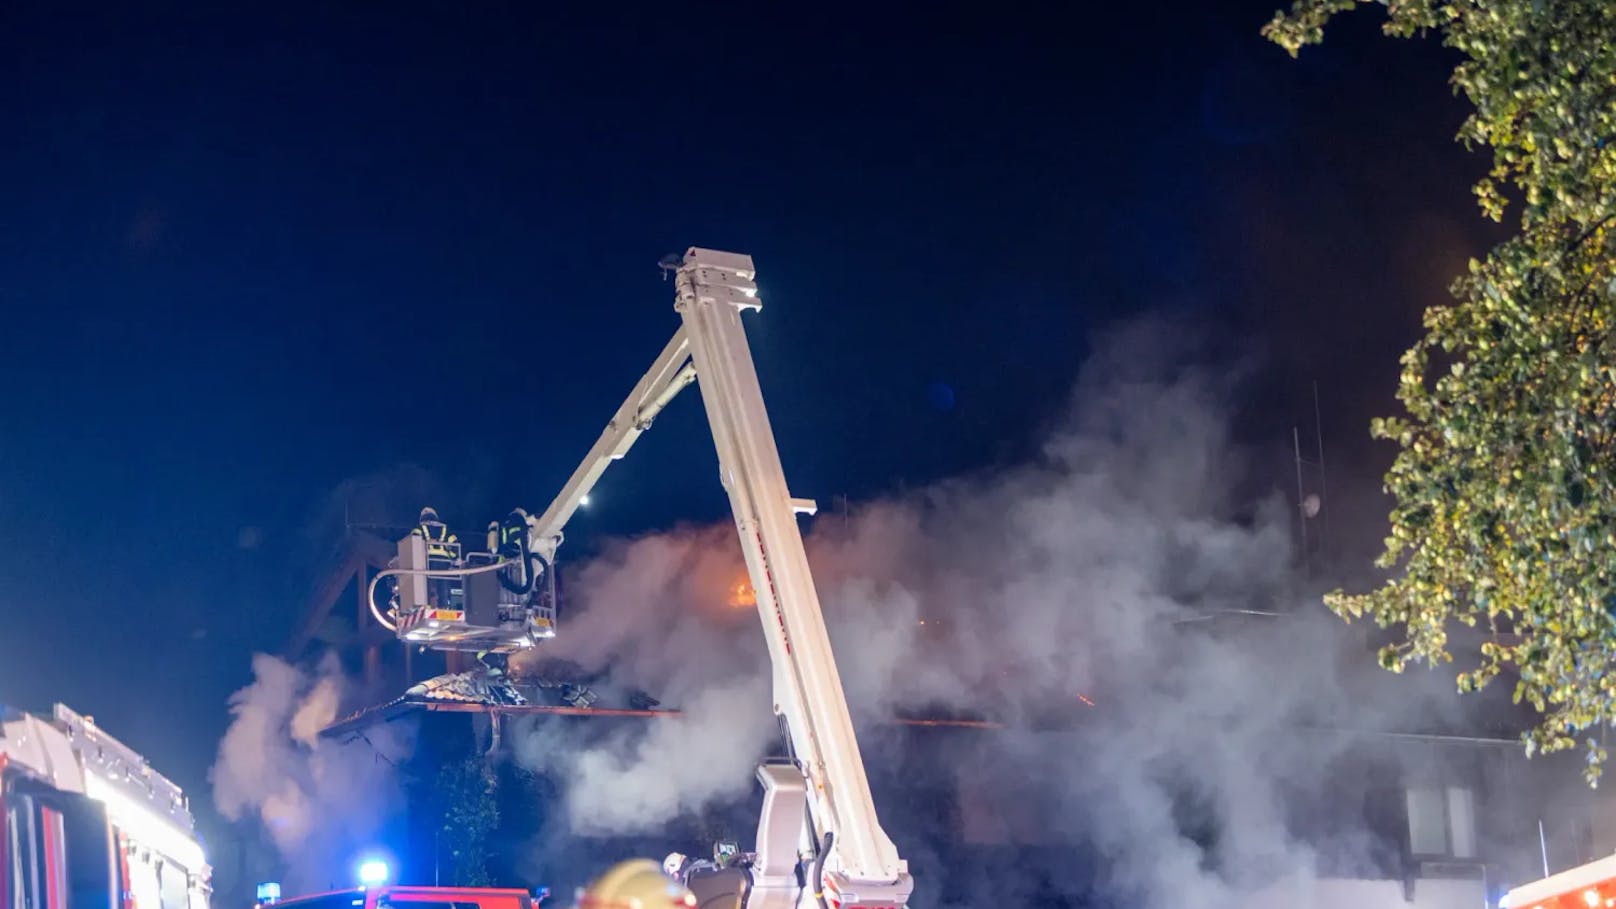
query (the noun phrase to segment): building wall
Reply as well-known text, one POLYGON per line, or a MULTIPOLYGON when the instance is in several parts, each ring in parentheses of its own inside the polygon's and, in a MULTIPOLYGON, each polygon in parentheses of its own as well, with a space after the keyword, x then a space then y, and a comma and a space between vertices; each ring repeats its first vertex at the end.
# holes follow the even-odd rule
POLYGON ((1411 900, 1407 899, 1402 882, 1382 880, 1325 879, 1314 881, 1276 884, 1255 894, 1247 905, 1252 909, 1296 909, 1303 906, 1312 909, 1486 909, 1488 896, 1480 880, 1421 880, 1416 883, 1411 900))
MULTIPOLYGON (((1290 836, 1311 847, 1318 860, 1316 883, 1275 885, 1255 905, 1332 906, 1482 907, 1486 894, 1541 877, 1542 859, 1537 823, 1542 816, 1553 871, 1589 860, 1588 820, 1599 813, 1577 773, 1576 759, 1530 760, 1513 743, 1364 736, 1333 765, 1319 768, 1317 778, 1299 781, 1290 836)), ((1002 867, 1032 868, 1044 906, 1047 893, 1070 894, 1103 877, 1105 857, 1091 853, 1083 819, 1070 816, 1058 801, 1040 797, 1040 777, 1019 772, 1006 734, 982 730, 879 727, 862 738, 883 822, 926 880, 927 893, 967 891, 983 873, 961 874, 983 855, 1001 856, 1002 867)), ((497 877, 515 882, 563 884, 607 855, 701 851, 721 832, 747 842, 756 819, 755 792, 741 804, 721 806, 722 823, 674 824, 653 841, 586 837, 566 828, 559 779, 503 780, 501 829, 491 858, 497 877)), ((417 761, 460 759, 476 749, 466 716, 436 713, 423 720, 433 727, 417 761), (451 742, 450 754, 431 754, 451 742)), ((433 811, 422 810, 420 854, 432 854, 433 811)), ((567 721, 591 725, 639 722, 581 718, 567 721)), ((418 804, 429 809, 430 792, 418 804)))
MULTIPOLYGON (((1441 905, 1450 898, 1481 907, 1485 894, 1541 877, 1545 844, 1552 870, 1562 870, 1616 849, 1616 805, 1603 789, 1591 794, 1581 781, 1576 755, 1527 759, 1520 745, 1508 740, 1357 735, 1334 762, 1287 794, 1289 835, 1316 855, 1320 900, 1372 898, 1390 892, 1401 906, 1406 882, 1416 893, 1412 906, 1441 905)), ((926 822, 922 814, 904 812, 909 801, 919 802, 936 821, 947 822, 952 848, 1034 847, 1081 851, 1082 833, 1050 800, 1036 797, 1037 779, 1023 776, 998 752, 995 733, 920 731, 903 744, 922 760, 897 760, 892 754, 880 755, 905 771, 890 779, 875 760, 871 770, 884 820, 896 837, 926 822), (929 780, 925 799, 905 799, 920 768, 933 761, 951 767, 946 780, 929 780)), ((1216 842, 1216 826, 1204 834, 1216 842)))

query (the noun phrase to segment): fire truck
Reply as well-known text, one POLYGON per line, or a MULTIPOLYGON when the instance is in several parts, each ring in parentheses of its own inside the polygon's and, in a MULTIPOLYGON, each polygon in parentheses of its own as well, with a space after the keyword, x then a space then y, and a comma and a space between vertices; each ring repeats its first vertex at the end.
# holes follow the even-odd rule
POLYGON ((92 720, 58 704, 50 720, 0 706, 0 909, 207 909, 212 875, 181 788, 153 770, 139 754, 101 730, 92 720))
POLYGON ((279 909, 535 909, 537 902, 534 895, 519 889, 442 887, 438 886, 387 886, 383 885, 302 896, 282 901, 259 902, 259 909, 271 905, 279 909))
POLYGON ((1616 855, 1611 855, 1555 874, 1509 891, 1500 902, 1502 909, 1609 909, 1616 906, 1616 855))
POLYGON ((720 485, 727 492, 773 669, 774 711, 785 728, 790 755, 756 768, 765 795, 753 853, 726 850, 713 862, 687 863, 672 855, 665 866, 694 891, 701 905, 739 909, 898 909, 906 904, 914 886, 906 863, 880 824, 796 516, 816 512, 814 501, 791 496, 741 317, 762 308, 753 261, 746 255, 693 247, 663 264, 673 274, 679 326, 543 514, 512 513, 523 533, 501 535, 509 544, 472 565, 434 558, 419 534, 400 541, 396 565, 375 579, 393 578, 397 591, 388 615, 377 608, 373 581, 370 599, 373 617, 408 645, 500 655, 522 651, 554 633, 553 601, 542 598, 566 525, 610 464, 624 456, 671 400, 690 385, 698 386, 716 450, 720 485), (485 593, 472 582, 486 579, 485 593))

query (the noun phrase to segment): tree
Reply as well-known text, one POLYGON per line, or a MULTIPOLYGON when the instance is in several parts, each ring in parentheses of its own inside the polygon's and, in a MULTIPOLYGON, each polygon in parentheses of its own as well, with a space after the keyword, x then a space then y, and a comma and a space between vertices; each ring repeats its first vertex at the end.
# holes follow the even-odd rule
POLYGON ((448 883, 458 886, 491 886, 492 878, 487 864, 489 843, 499 823, 496 779, 491 769, 480 756, 473 755, 444 765, 438 774, 435 786, 441 805, 438 834, 438 854, 448 860, 448 883))
MULTIPOLYGON (((1374 421, 1371 434, 1400 446, 1384 484, 1395 500, 1381 567, 1394 570, 1390 580, 1366 594, 1330 594, 1329 606, 1348 621, 1365 617, 1400 633, 1380 654, 1382 665, 1399 672, 1412 661, 1451 662, 1448 633, 1454 621, 1486 631, 1477 667, 1458 674, 1461 691, 1479 690, 1507 670, 1518 676, 1514 697, 1539 711, 1537 725, 1524 734, 1528 752, 1570 749, 1580 735, 1588 745, 1588 782, 1596 782, 1605 753, 1591 733, 1616 719, 1616 328, 1616 4, 1609 0, 1383 0, 1386 33, 1399 37, 1433 34, 1461 55, 1450 82, 1474 107, 1457 136, 1466 146, 1491 149, 1492 170, 1474 186, 1483 215, 1500 222, 1511 205, 1519 207, 1519 230, 1453 284, 1451 302, 1425 311, 1425 334, 1403 357, 1397 396, 1406 413, 1374 421)), ((1269 22, 1263 33, 1292 54, 1320 40, 1330 19, 1370 0, 1300 0, 1269 22)))

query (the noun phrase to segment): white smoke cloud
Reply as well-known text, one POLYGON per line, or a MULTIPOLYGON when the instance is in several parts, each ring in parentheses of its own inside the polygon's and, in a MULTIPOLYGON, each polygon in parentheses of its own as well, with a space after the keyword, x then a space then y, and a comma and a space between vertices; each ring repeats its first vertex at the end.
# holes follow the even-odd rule
POLYGON ((575 583, 583 610, 564 619, 566 632, 540 650, 539 656, 569 659, 589 671, 610 670, 616 684, 643 687, 684 712, 682 721, 609 728, 564 719, 520 723, 512 740, 517 760, 566 780, 568 814, 573 830, 595 833, 654 831, 670 820, 747 791, 757 756, 779 737, 770 706, 770 673, 753 608, 729 606, 726 599, 744 576, 733 528, 713 527, 618 542, 581 570, 575 583))
POLYGON ((319 738, 318 732, 338 716, 346 685, 338 660, 329 655, 311 675, 274 656, 259 654, 253 658, 254 682, 231 696, 232 722, 221 742, 210 776, 216 806, 228 820, 261 822, 284 861, 287 872, 285 883, 291 893, 328 889, 335 864, 373 842, 384 825, 403 805, 403 793, 393 767, 413 749, 412 726, 394 723, 368 730, 366 740, 343 743, 319 738))
MULTIPOLYGON (((1058 713, 1076 719, 1075 731, 1060 736, 1010 732, 974 750, 939 751, 994 813, 1042 814, 1041 825, 1104 856, 1100 885, 1144 907, 1237 905, 1256 886, 1277 881, 1299 893, 1310 887, 1316 856, 1288 832, 1287 793, 1317 783, 1347 741, 1317 730, 1338 726, 1395 726, 1452 710, 1451 677, 1373 682, 1370 652, 1332 617, 1292 569, 1290 510, 1278 493, 1249 495, 1251 477, 1231 436, 1228 403, 1239 373, 1182 345, 1183 327, 1147 321, 1115 333, 1085 365, 1065 419, 1049 433, 1035 464, 943 483, 902 498, 871 503, 842 518, 822 516, 808 542, 845 686, 862 729, 904 709, 969 709, 1019 725, 1058 713), (1284 613, 1228 633, 1204 618, 1236 610, 1284 613), (1217 831, 1213 839, 1191 835, 1197 826, 1217 831)), ((583 569, 572 586, 579 612, 545 650, 645 687, 690 712, 684 721, 606 735, 548 722, 516 736, 519 760, 559 773, 572 821, 582 830, 640 832, 750 789, 752 763, 777 745, 767 706, 767 664, 754 610, 727 608, 723 599, 742 569, 732 526, 671 532, 621 543, 583 569)), ((985 876, 979 893, 953 896, 1018 905, 1013 874, 985 876)), ((915 858, 931 854, 928 830, 896 828, 888 831, 915 858)), ((917 906, 944 902, 922 882, 917 906)), ((865 735, 871 763, 883 757, 865 735)))
POLYGON ((568 727, 554 721, 523 724, 516 738, 516 758, 531 768, 553 772, 567 781, 570 828, 583 835, 654 831, 676 817, 699 812, 708 805, 745 791, 758 757, 776 729, 770 718, 766 679, 755 675, 711 684, 683 703, 684 717, 680 722, 657 722, 641 728, 612 730, 602 738, 583 738, 581 726, 568 727))

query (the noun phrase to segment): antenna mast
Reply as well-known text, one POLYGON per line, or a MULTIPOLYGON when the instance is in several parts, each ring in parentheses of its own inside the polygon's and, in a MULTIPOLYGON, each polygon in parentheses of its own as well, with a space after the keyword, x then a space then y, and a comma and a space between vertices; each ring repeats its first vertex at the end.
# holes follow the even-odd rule
POLYGON ((1293 426, 1293 450, 1296 470, 1298 522, 1302 560, 1305 574, 1311 575, 1311 563, 1308 539, 1309 501, 1305 492, 1303 473, 1303 459, 1301 454, 1299 438, 1299 427, 1293 426))
POLYGON ((1316 380, 1312 383, 1312 391, 1317 451, 1315 460, 1308 460, 1302 454, 1299 426, 1293 426, 1293 454, 1296 473, 1299 532, 1304 572, 1311 576, 1312 551, 1310 547, 1308 523, 1315 518, 1322 518, 1316 537, 1318 551, 1323 556, 1328 527, 1326 507, 1327 494, 1321 408, 1318 384, 1316 380), (1318 493, 1308 494, 1304 466, 1315 469, 1318 493))

